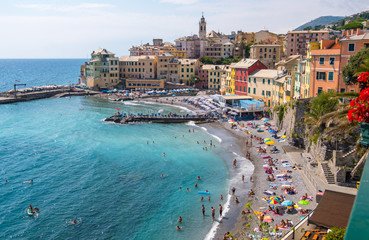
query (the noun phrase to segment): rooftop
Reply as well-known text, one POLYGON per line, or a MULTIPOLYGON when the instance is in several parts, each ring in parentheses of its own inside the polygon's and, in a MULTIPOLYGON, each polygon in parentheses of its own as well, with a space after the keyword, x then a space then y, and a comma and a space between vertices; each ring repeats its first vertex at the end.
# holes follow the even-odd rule
POLYGON ((317 49, 315 50, 311 50, 311 55, 340 55, 340 49, 317 49))
POLYGON ((261 69, 259 70, 258 70, 249 75, 249 77, 262 78, 273 78, 273 79, 278 77, 278 74, 281 74, 281 71, 276 70, 272 69, 261 69))
POLYGON ((224 98, 226 100, 246 100, 253 99, 253 98, 249 96, 233 95, 222 95, 221 98, 224 98))
POLYGON ((231 67, 234 68, 246 68, 246 69, 250 67, 258 61, 257 59, 250 59, 247 58, 243 59, 231 67))
POLYGON ((148 59, 154 60, 155 58, 155 56, 123 56, 118 60, 123 61, 137 61, 141 60, 148 59))

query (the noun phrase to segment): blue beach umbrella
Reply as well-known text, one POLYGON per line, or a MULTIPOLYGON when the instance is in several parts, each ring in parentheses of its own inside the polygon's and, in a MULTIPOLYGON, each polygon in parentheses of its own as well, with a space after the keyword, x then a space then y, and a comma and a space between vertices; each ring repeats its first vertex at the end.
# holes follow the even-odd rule
POLYGON ((270 120, 267 118, 263 119, 262 121, 266 122, 270 120))
POLYGON ((290 206, 294 203, 293 202, 289 200, 286 200, 282 202, 281 205, 284 206, 290 206))
POLYGON ((273 130, 269 130, 270 133, 277 133, 277 131, 273 130))

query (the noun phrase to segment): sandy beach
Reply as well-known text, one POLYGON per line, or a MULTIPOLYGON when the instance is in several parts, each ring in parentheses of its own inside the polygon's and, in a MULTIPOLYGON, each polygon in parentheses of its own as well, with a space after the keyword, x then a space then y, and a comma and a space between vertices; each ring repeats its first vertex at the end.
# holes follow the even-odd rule
MULTIPOLYGON (((222 239, 225 233, 230 232, 233 237, 239 239, 246 239, 250 233, 258 235, 257 229, 261 222, 257 217, 262 214, 266 221, 267 219, 270 227, 269 232, 276 237, 282 236, 289 231, 291 227, 299 222, 306 214, 300 214, 298 209, 314 209, 316 206, 316 200, 309 196, 315 196, 315 192, 309 192, 307 187, 297 168, 293 168, 291 160, 288 155, 284 153, 283 147, 288 145, 287 139, 274 139, 262 120, 251 121, 257 128, 253 128, 245 121, 241 121, 233 124, 226 121, 217 121, 212 123, 199 125, 211 134, 219 137, 223 139, 222 144, 226 149, 234 154, 234 158, 226 161, 229 170, 230 178, 230 183, 228 197, 229 200, 222 218, 218 217, 214 223, 213 227, 205 239, 222 239), (289 200, 298 205, 291 208, 293 212, 287 212, 287 207, 283 206, 279 203, 273 204, 269 204, 266 200, 273 196, 282 196, 285 200, 289 200), (297 190, 297 194, 288 194, 282 190, 282 182, 290 182, 290 186, 297 190), (272 173, 268 175, 264 169, 268 155, 274 164, 272 173), (270 138, 276 142, 271 146, 267 146, 264 142, 261 144, 255 138, 270 138), (298 203, 306 193, 309 197, 309 205, 299 205, 298 203), (273 229, 278 225, 280 226, 282 221, 289 222, 288 226, 283 227, 273 233, 273 229), (277 215, 271 211, 267 211, 270 205, 271 208, 278 207, 280 211, 277 215), (279 153, 269 153, 274 145, 279 151, 279 153), (257 148, 261 146, 266 149, 266 153, 260 153, 257 148), (251 203, 251 213, 245 213, 249 210, 244 204, 251 203), (277 178, 278 174, 287 174, 289 178, 277 178), (272 175, 276 179, 273 181, 267 181, 267 177, 272 175), (252 189, 255 195, 250 196, 248 192, 252 189), (231 190, 234 186, 236 190, 233 196, 231 190), (237 159, 236 167, 233 166, 234 159, 237 159), (252 211, 260 213, 260 215, 255 215, 252 211), (254 220, 250 221, 249 216, 250 214, 254 220), (249 227, 245 227, 247 223, 251 223, 249 227), (234 202, 237 197, 239 203, 234 202), (244 175, 244 181, 242 181, 242 175, 244 175), (270 184, 276 187, 273 189, 270 184), (259 128, 263 132, 258 132, 259 128), (254 139, 250 138, 254 135, 254 139)), ((184 96, 168 97, 139 99, 139 101, 183 107, 193 111, 199 110, 194 106, 183 102, 184 96)), ((272 129, 276 129, 274 120, 267 121, 272 129)), ((277 136, 283 136, 283 130, 277 133, 277 136)))

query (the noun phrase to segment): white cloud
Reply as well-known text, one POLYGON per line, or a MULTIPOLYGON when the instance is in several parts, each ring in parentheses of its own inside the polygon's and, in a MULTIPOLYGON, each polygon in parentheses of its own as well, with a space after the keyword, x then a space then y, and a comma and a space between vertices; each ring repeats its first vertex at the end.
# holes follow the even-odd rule
POLYGON ((197 2, 197 0, 160 0, 161 3, 168 3, 180 5, 189 5, 193 4, 197 2))
POLYGON ((15 5, 19 8, 22 8, 35 10, 44 11, 49 11, 68 12, 84 10, 93 9, 110 8, 114 6, 110 4, 89 3, 80 3, 82 4, 72 5, 65 5, 45 4, 23 4, 15 5))

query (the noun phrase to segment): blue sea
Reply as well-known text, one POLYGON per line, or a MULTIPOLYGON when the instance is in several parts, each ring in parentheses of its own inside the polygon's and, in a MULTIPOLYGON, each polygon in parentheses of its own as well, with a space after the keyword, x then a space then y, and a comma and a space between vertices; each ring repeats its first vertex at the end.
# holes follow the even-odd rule
POLYGON ((19 88, 25 88, 46 85, 63 85, 78 84, 78 77, 80 74, 80 66, 85 63, 88 59, 0 59, 0 92, 8 91, 14 88, 14 83, 19 83, 26 84, 26 86, 19 86, 19 88))
MULTIPOLYGON (((183 113, 183 109, 173 107, 150 104, 112 102, 94 97, 73 97, 69 98, 47 99, 4 105, 0 105, 0 212, 0 239, 203 239, 215 225, 211 218, 211 206, 216 207, 218 216, 218 203, 225 205, 228 198, 230 179, 228 167, 235 154, 224 148, 224 142, 220 143, 218 138, 207 133, 203 128, 188 124, 146 124, 120 125, 103 122, 103 119, 116 113, 118 108, 127 113, 155 113, 164 108, 164 114, 170 112, 183 113), (30 217, 26 215, 26 209, 30 204, 40 209, 39 215, 30 217), (199 189, 211 191, 211 200, 200 201, 199 189), (205 204, 206 216, 202 217, 201 204, 205 204), (182 226, 182 231, 175 230, 177 225, 182 226), (177 221, 180 215, 183 221, 180 225, 177 221), (222 193, 224 201, 218 200, 222 193), (32 179, 34 183, 23 183, 32 179), (78 224, 71 224, 74 219, 78 224), (215 147, 210 145, 210 139, 215 147), (193 187, 198 182, 198 188, 193 187)), ((32 85, 57 84, 66 84, 78 74, 80 61, 74 60, 18 60, 24 64, 21 71, 25 79, 32 80, 32 85), (51 68, 56 82, 49 82, 41 72, 38 79, 32 75, 38 71, 29 66, 37 66, 44 70, 43 63, 51 68), (65 63, 59 69, 56 62, 65 63)), ((19 63, 15 60, 1 60, 0 65, 7 61, 8 68, 0 68, 0 76, 13 79, 7 75, 11 69, 19 69, 9 63, 19 63)), ((12 83, 2 82, 2 88, 8 89, 12 83)), ((10 76, 16 76, 18 72, 12 72, 10 76)))

